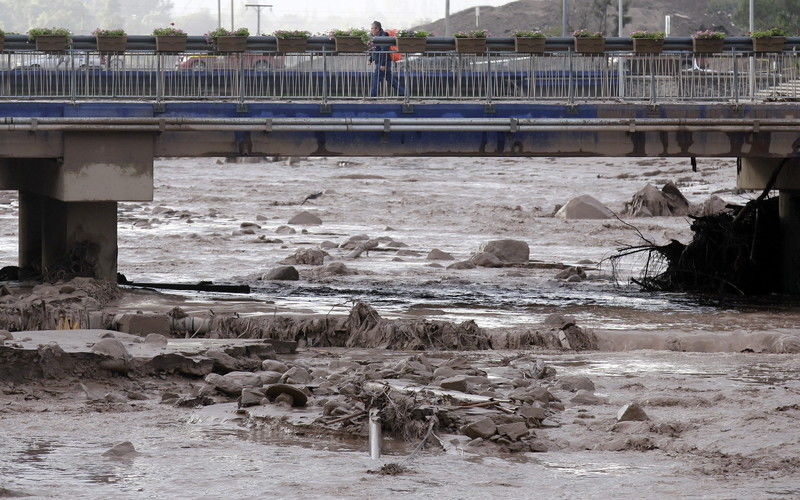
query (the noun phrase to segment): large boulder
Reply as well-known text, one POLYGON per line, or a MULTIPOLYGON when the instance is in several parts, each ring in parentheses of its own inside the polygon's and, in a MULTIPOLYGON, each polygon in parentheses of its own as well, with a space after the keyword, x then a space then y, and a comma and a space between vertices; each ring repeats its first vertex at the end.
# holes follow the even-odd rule
POLYGON ((166 336, 170 334, 172 323, 171 319, 168 315, 156 313, 138 314, 127 313, 122 315, 118 323, 118 329, 122 332, 137 335, 145 336, 151 333, 161 334, 166 336))
POLYGON ((468 424, 461 429, 462 432, 469 437, 474 439, 479 438, 487 439, 495 434, 497 430, 497 426, 491 418, 487 417, 468 424))
POLYGON ((615 217, 613 212, 599 201, 590 195, 582 195, 570 200, 556 212, 555 216, 564 219, 607 219, 615 217))
POLYGON ((284 259, 280 264, 287 265, 309 265, 318 266, 324 264, 324 258, 330 255, 326 252, 318 249, 298 249, 294 254, 284 259))
POLYGON ((322 220, 317 216, 307 211, 304 211, 297 214, 288 221, 288 224, 293 225, 301 225, 305 226, 320 225, 322 224, 322 220))
POLYGON ((627 203, 623 212, 634 217, 667 216, 683 216, 688 214, 690 210, 689 203, 674 183, 668 181, 661 190, 652 184, 645 185, 642 189, 635 193, 631 201, 627 203))
POLYGON ((527 263, 530 256, 530 249, 528 244, 524 241, 508 239, 490 241, 481 245, 479 252, 483 252, 491 254, 498 258, 501 262, 512 263, 527 263))
POLYGON ((631 403, 622 407, 618 412, 616 418, 617 422, 632 421, 644 421, 649 420, 649 418, 643 409, 637 403, 631 403))
POLYGON ((426 258, 428 260, 454 260, 454 258, 451 254, 438 249, 434 248, 428 254, 426 258))
POLYGON ((300 276, 296 268, 292 266, 288 265, 286 266, 280 266, 270 270, 262 276, 262 280, 289 281, 294 281, 299 280, 300 276))
POLYGON ((699 217, 714 215, 723 212, 727 209, 727 204, 723 199, 716 195, 712 195, 712 196, 700 204, 694 205, 691 210, 691 215, 699 217))
POLYGON ((488 267, 492 268, 499 267, 503 267, 503 262, 495 255, 491 253, 487 252, 480 252, 470 257, 469 262, 476 266, 483 267, 488 267))

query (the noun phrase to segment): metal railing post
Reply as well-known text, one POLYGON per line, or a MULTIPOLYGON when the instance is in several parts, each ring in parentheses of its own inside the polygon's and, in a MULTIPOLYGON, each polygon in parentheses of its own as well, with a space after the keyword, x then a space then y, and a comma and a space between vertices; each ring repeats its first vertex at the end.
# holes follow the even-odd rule
POLYGON ((410 103, 410 88, 411 90, 410 81, 410 62, 408 56, 406 56, 403 61, 404 75, 404 97, 403 101, 407 107, 410 103))
POLYGON ((156 87, 156 102, 159 103, 162 101, 164 90, 163 88, 164 84, 163 77, 164 79, 163 68, 163 54, 159 53, 156 55, 157 59, 157 64, 156 87))
POLYGON ((490 52, 487 47, 486 53, 487 63, 486 95, 487 105, 491 105, 492 101, 493 80, 492 75, 491 56, 490 52))
POLYGON ((328 87, 328 81, 327 58, 327 48, 323 46, 322 53, 322 58, 323 64, 322 75, 323 79, 322 84, 322 105, 327 107, 328 87))
POLYGON ((243 112, 244 104, 244 95, 245 91, 244 80, 244 53, 241 53, 239 57, 238 80, 238 110, 243 112))
POLYGON ((569 104, 574 104, 574 78, 573 74, 574 70, 573 65, 573 52, 571 48, 568 48, 568 100, 569 104))
POLYGON ((649 66, 650 72, 650 94, 651 98, 650 100, 651 104, 655 104, 657 96, 656 95, 656 74, 653 56, 649 56, 651 57, 649 66))
POLYGON ((69 77, 70 95, 71 100, 74 105, 76 103, 77 89, 77 84, 75 72, 74 55, 74 50, 71 46, 68 50, 68 54, 70 59, 70 73, 69 77))
POLYGON ((738 57, 734 51, 733 58, 733 93, 734 103, 738 104, 739 100, 739 80, 738 57))

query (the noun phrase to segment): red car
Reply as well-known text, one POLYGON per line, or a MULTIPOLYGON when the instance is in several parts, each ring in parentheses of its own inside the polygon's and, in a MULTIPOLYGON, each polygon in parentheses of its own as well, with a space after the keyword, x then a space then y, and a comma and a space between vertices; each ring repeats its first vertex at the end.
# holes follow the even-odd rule
POLYGON ((279 56, 248 53, 234 53, 223 55, 190 55, 181 58, 176 65, 176 69, 188 69, 197 71, 214 70, 218 69, 235 70, 240 69, 240 64, 243 69, 262 71, 273 69, 280 69, 284 67, 284 60, 283 56, 279 56))

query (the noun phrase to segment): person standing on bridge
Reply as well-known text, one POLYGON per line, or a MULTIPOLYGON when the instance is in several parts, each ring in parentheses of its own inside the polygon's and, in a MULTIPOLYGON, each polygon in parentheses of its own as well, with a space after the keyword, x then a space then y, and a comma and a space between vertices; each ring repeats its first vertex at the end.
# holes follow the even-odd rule
MULTIPOLYGON (((377 97, 380 84, 384 80, 396 90, 398 96, 404 96, 405 90, 397 77, 392 75, 391 58, 388 48, 384 46, 377 46, 371 41, 369 48, 371 53, 370 60, 375 66, 373 73, 370 92, 370 97, 377 97)), ((382 24, 378 21, 373 21, 370 31, 372 37, 385 36, 389 36, 382 28, 382 24)))

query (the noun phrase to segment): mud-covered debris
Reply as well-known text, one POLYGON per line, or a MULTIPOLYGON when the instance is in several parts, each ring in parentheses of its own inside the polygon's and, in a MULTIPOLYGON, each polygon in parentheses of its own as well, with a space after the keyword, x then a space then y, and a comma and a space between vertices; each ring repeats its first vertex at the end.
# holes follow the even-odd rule
POLYGON ((299 249, 292 255, 282 260, 279 264, 288 265, 305 265, 318 266, 323 265, 325 257, 329 256, 328 252, 318 249, 307 248, 305 249, 299 249))
POLYGON ((411 472, 411 470, 399 464, 394 463, 390 463, 384 465, 378 469, 372 470, 367 471, 368 474, 387 475, 391 476, 407 474, 411 472))
POLYGON ((165 346, 169 344, 167 337, 161 334, 151 333, 146 336, 144 340, 145 344, 151 344, 161 346, 165 346))

